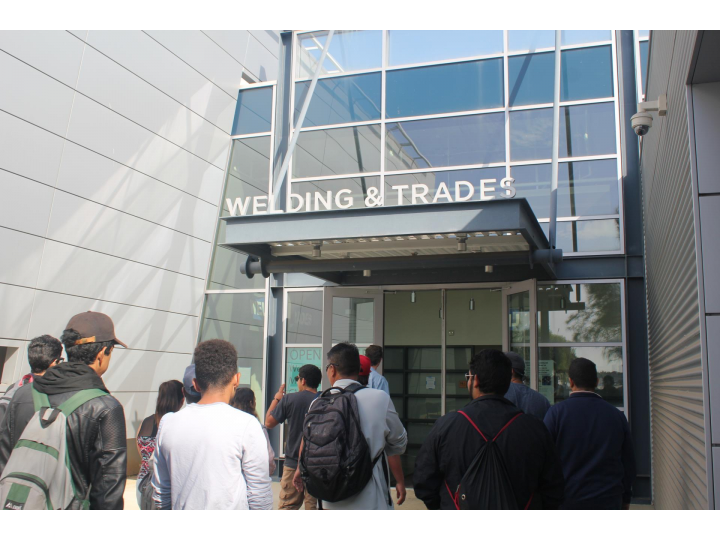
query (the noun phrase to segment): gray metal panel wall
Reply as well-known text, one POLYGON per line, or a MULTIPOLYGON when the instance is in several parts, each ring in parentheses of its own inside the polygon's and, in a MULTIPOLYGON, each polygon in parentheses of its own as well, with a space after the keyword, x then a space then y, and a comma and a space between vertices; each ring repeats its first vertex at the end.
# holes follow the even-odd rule
POLYGON ((693 31, 654 31, 651 40, 647 100, 667 93, 668 113, 664 119, 656 117, 652 129, 643 141, 641 168, 645 238, 647 290, 654 493, 655 507, 659 509, 708 508, 706 439, 704 416, 699 309, 692 186, 686 95, 686 81, 697 33, 693 31))

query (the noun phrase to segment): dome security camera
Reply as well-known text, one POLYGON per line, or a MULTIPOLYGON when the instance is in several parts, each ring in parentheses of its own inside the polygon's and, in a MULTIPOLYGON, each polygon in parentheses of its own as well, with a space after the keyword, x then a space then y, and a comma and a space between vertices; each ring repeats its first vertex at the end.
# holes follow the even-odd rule
POLYGON ((652 126, 652 115, 648 112, 639 112, 631 117, 631 124, 633 129, 638 136, 643 136, 647 134, 652 126))
POLYGON ((652 126, 653 119, 651 111, 657 111, 659 116, 665 116, 667 113, 667 108, 666 95, 660 95, 656 101, 650 102, 642 102, 638 103, 638 112, 631 117, 631 125, 636 134, 642 137, 648 133, 652 126))

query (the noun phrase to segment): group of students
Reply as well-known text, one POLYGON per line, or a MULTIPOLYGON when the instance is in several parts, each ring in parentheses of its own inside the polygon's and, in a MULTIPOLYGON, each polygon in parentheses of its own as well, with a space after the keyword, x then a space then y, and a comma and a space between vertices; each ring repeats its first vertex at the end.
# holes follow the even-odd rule
MULTIPOLYGON (((382 360, 382 347, 370 346, 362 356, 352 343, 340 343, 328 351, 325 372, 332 388, 318 393, 323 374, 314 364, 301 367, 296 378, 298 392, 286 394, 283 384, 273 398, 263 422, 258 418, 253 390, 239 386, 236 348, 227 341, 215 339, 198 344, 182 381, 168 381, 160 385, 155 413, 141 422, 136 437, 142 463, 137 482, 138 505, 145 509, 273 509, 271 479, 276 461, 267 430, 287 423, 285 457, 280 486, 280 509, 360 509, 391 509, 405 500, 406 490, 400 459, 409 439, 391 400, 387 381, 376 369, 382 360), (391 474, 395 478, 396 504, 391 495, 391 474)), ((470 404, 437 420, 418 452, 413 479, 416 496, 430 509, 524 508, 529 509, 627 509, 635 473, 633 450, 626 416, 594 392, 598 382, 595 363, 579 357, 569 366, 570 398, 553 406, 542 396, 522 383, 526 364, 519 355, 486 349, 473 356, 466 378, 470 404)), ((125 420, 122 406, 107 390, 103 382, 115 346, 126 346, 115 337, 113 321, 103 313, 87 312, 73 316, 59 340, 47 335, 32 339, 27 350, 32 372, 10 387, 0 399, 0 502, 2 509, 59 508, 122 509, 127 467, 125 420), (63 469, 62 454, 67 453, 67 478, 49 470, 49 463, 63 469), (61 417, 63 443, 49 439, 61 417)))

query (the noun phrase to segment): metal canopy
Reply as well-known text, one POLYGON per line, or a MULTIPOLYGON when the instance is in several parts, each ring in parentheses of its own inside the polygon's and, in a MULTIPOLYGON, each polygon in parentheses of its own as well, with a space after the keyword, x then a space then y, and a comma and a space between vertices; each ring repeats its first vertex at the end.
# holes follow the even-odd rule
POLYGON ((409 206, 368 208, 300 213, 280 213, 220 218, 226 221, 226 241, 224 246, 249 255, 248 261, 240 271, 249 275, 279 273, 305 273, 339 284, 394 284, 404 282, 438 282, 460 269, 464 279, 479 281, 503 280, 505 276, 516 278, 526 276, 552 280, 556 277, 554 264, 562 260, 562 250, 552 250, 526 199, 500 199, 500 200, 409 206))

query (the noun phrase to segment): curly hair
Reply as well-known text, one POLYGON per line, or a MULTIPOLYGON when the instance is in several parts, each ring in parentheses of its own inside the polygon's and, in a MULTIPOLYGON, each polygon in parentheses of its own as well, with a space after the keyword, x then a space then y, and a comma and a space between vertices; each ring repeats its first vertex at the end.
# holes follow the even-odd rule
POLYGON ((62 354, 62 343, 57 339, 49 335, 44 335, 31 339, 28 346, 28 359, 32 373, 40 373, 46 371, 54 361, 60 358, 62 354))
POLYGON ((73 329, 66 329, 61 336, 60 340, 65 348, 69 362, 81 362, 87 365, 92 365, 98 355, 106 347, 105 355, 109 355, 115 344, 113 341, 108 341, 93 343, 88 343, 77 345, 74 344, 83 337, 78 332, 73 329))
POLYGON ((219 339, 213 339, 199 343, 195 350, 193 356, 196 373, 195 377, 202 393, 211 388, 222 388, 228 385, 237 373, 237 353, 235 348, 230 342, 219 339))

